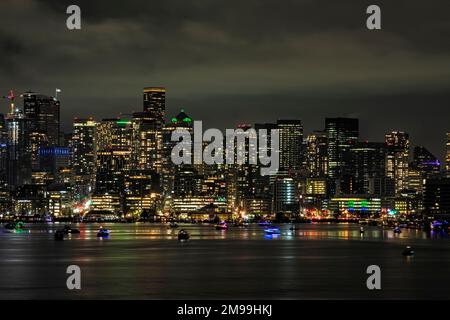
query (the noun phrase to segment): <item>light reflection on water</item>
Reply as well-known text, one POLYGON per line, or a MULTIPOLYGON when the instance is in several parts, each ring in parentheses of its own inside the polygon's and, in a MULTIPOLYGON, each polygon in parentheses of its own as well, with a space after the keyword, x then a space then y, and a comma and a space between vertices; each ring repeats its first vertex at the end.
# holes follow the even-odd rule
POLYGON ((279 225, 280 235, 266 235, 263 227, 253 224, 247 228, 230 226, 228 231, 215 230, 214 226, 203 224, 180 224, 179 228, 173 230, 162 224, 137 223, 133 224, 101 224, 111 232, 109 238, 96 238, 100 224, 73 224, 71 228, 78 228, 81 233, 68 235, 64 241, 54 241, 54 232, 65 224, 27 224, 21 234, 0 230, 0 275, 7 275, 0 278, 0 298, 54 298, 58 299, 81 298, 96 299, 100 298, 193 299, 257 299, 286 298, 290 299, 313 298, 343 299, 348 298, 448 298, 448 288, 450 284, 450 243, 445 236, 404 229, 400 235, 393 234, 393 230, 367 226, 362 237, 358 225, 314 224, 297 225, 295 230, 290 230, 291 225, 279 225), (375 295, 365 287, 367 265, 379 264, 383 274, 383 290, 375 295), (66 267, 71 264, 78 264, 82 270, 83 283, 81 291, 73 292, 66 289, 66 267), (406 245, 412 245, 417 253, 414 258, 405 258, 401 254, 406 245), (178 242, 177 235, 182 228, 191 234, 191 239, 185 243, 178 242))
MULTIPOLYGON (((395 234, 391 228, 371 227, 365 227, 365 233, 361 234, 359 225, 349 224, 297 224, 295 230, 290 230, 291 225, 285 224, 279 224, 280 234, 267 236, 264 232, 264 228, 256 224, 251 224, 247 227, 232 227, 228 230, 215 230, 214 225, 204 224, 179 224, 179 228, 169 228, 167 224, 139 223, 120 224, 110 223, 102 224, 72 224, 71 226, 80 230, 80 234, 69 234, 65 240, 90 240, 97 239, 97 233, 100 227, 110 229, 110 236, 108 240, 126 240, 137 239, 160 240, 170 240, 177 239, 178 232, 182 229, 188 231, 192 240, 206 239, 241 240, 258 240, 262 239, 285 240, 301 239, 306 240, 362 240, 367 241, 388 240, 448 239, 448 235, 424 232, 420 230, 408 229, 403 229, 401 234, 395 234)), ((29 238, 39 238, 52 237, 55 231, 62 228, 65 224, 27 224, 23 230, 8 231, 2 230, 3 235, 12 234, 29 238)))

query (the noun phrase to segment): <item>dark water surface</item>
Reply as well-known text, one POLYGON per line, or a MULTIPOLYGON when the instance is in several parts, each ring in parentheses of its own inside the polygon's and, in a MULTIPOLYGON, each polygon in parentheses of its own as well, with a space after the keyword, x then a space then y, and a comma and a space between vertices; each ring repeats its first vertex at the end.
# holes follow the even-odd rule
POLYGON ((69 236, 64 242, 54 241, 53 232, 62 225, 29 224, 21 234, 0 229, 0 299, 233 299, 437 299, 450 299, 450 239, 416 230, 404 230, 398 237, 389 229, 367 226, 364 237, 360 236, 358 225, 299 225, 296 231, 289 231, 289 225, 281 225, 281 236, 265 237, 262 226, 252 225, 247 228, 230 227, 229 231, 217 231, 210 225, 179 225, 191 233, 191 240, 186 243, 179 243, 176 236, 179 229, 171 229, 159 224, 138 223, 105 225, 112 231, 109 239, 100 239, 95 236, 99 225, 93 224, 72 225, 81 230, 81 234, 69 236), (366 267, 373 264, 381 266, 382 291, 369 291, 366 286, 366 267), (81 267, 81 290, 68 290, 66 286, 66 267, 73 264, 81 267), (405 245, 412 245, 416 251, 414 258, 404 258, 401 253, 405 245))

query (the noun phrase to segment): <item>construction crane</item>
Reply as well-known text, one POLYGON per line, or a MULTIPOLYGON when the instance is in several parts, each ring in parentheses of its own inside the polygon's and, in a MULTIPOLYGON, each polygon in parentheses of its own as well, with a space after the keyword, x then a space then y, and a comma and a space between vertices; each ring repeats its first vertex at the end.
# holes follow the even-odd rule
MULTIPOLYGON (((14 101, 17 97, 14 93, 14 92, 12 89, 8 92, 10 93, 6 96, 3 96, 0 98, 7 99, 10 101, 10 113, 11 115, 15 113, 15 110, 14 101)), ((20 95, 21 98, 24 95, 20 95)))

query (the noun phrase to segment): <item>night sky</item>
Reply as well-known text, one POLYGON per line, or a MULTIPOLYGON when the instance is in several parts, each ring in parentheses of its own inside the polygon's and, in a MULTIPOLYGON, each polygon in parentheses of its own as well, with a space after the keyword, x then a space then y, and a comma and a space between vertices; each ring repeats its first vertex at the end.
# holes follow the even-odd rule
MULTIPOLYGON (((364 140, 382 141, 385 132, 395 129, 410 132, 412 145, 424 145, 441 158, 444 154, 445 132, 450 129, 450 2, 446 0, 417 1, 277 0, 172 0, 80 1, 0 0, 0 90, 2 95, 12 88, 19 92, 30 90, 53 95, 55 88, 62 88, 61 105, 63 129, 70 132, 72 117, 92 115, 98 119, 142 110, 142 88, 146 86, 165 86, 167 90, 167 107, 169 117, 182 108, 195 119, 205 120, 204 127, 232 128, 239 123, 272 122, 279 118, 298 118, 303 120, 306 132, 324 128, 324 117, 349 116, 360 118, 361 136, 364 140), (80 5, 82 12, 82 31, 69 31, 66 27, 66 7, 71 4, 80 5), (382 31, 366 30, 366 9, 369 4, 378 4, 382 10, 382 31)), ((7 103, 4 99, 1 104, 4 113, 7 109, 7 103)))

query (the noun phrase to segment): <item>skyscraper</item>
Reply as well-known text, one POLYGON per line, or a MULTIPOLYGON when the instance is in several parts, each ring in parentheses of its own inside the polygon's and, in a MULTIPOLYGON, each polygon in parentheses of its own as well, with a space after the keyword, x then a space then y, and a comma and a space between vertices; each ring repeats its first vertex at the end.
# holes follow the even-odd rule
POLYGON ((8 133, 5 118, 3 114, 0 114, 0 190, 5 189, 7 184, 8 152, 8 133))
MULTIPOLYGON (((256 168, 256 173, 254 176, 254 180, 253 184, 254 192, 255 197, 267 202, 270 203, 271 208, 271 204, 273 192, 273 185, 274 177, 269 175, 262 176, 262 175, 257 173, 260 172, 261 166, 258 164, 256 168)), ((255 129, 259 137, 261 134, 261 130, 265 130, 267 134, 267 146, 263 150, 261 144, 257 146, 266 154, 272 154, 272 152, 279 152, 279 150, 273 150, 271 144, 272 138, 271 136, 272 130, 278 130, 277 124, 273 123, 255 123, 255 129)))
POLYGON ((327 157, 327 137, 325 131, 314 131, 313 133, 309 134, 306 140, 306 163, 308 171, 309 176, 314 177, 325 177, 327 173, 328 164, 327 157))
POLYGON ((97 195, 112 194, 122 198, 124 190, 124 177, 130 169, 130 161, 131 153, 129 150, 110 149, 106 150, 101 150, 96 153, 96 170, 95 193, 97 195))
POLYGON ((158 121, 164 124, 165 108, 165 97, 166 89, 161 87, 147 87, 143 89, 143 108, 144 112, 148 112, 153 119, 158 121))
POLYGON ((441 178, 439 179, 431 179, 427 180, 425 184, 424 197, 424 205, 425 213, 429 215, 434 215, 443 214, 447 216, 450 214, 450 178, 441 178))
POLYGON ((447 133, 446 151, 446 175, 449 179, 450 177, 450 132, 447 133))
POLYGON ((357 194, 373 194, 380 195, 384 192, 383 184, 384 186, 385 168, 385 147, 384 143, 368 142, 360 142, 351 148, 351 168, 353 179, 352 189, 350 193, 357 194))
POLYGON ((25 92, 23 95, 23 111, 24 115, 29 121, 29 126, 28 130, 29 134, 29 141, 31 153, 32 170, 39 170, 39 149, 43 148, 59 146, 60 128, 60 102, 52 97, 32 92, 25 92))
POLYGON ((293 178, 287 177, 277 176, 273 185, 274 189, 273 212, 276 213, 289 213, 291 214, 298 213, 299 209, 299 205, 296 184, 293 178))
POLYGON ((96 130, 96 147, 97 151, 122 150, 122 151, 126 150, 131 152, 132 148, 133 136, 133 125, 132 121, 125 118, 109 118, 105 119, 102 119, 102 121, 97 123, 96 130))
POLYGON ((253 138, 256 138, 256 130, 249 124, 239 124, 235 136, 236 141, 242 140, 245 144, 239 145, 235 144, 234 149, 234 164, 229 164, 225 165, 227 190, 227 206, 230 211, 246 209, 247 199, 253 197, 255 193, 254 184, 257 171, 256 159, 252 158, 251 157, 250 149, 256 150, 257 146, 253 138), (238 159, 239 155, 243 156, 246 160, 241 164, 238 163, 238 159))
POLYGON ((162 163, 162 144, 163 146, 162 138, 163 132, 161 123, 153 118, 149 112, 139 112, 133 114, 132 124, 133 128, 133 160, 135 163, 135 168, 151 170, 158 173, 161 173, 162 163))
POLYGON ((300 120, 277 120, 277 127, 279 134, 280 163, 280 171, 300 170, 302 163, 302 153, 303 131, 303 126, 300 120))
POLYGON ((395 186, 395 193, 400 194, 402 190, 408 188, 408 180, 409 158, 409 135, 404 132, 394 131, 385 135, 385 141, 387 149, 386 160, 386 176, 394 180, 395 186))
POLYGON ((56 98, 31 92, 23 93, 24 105, 23 111, 25 116, 30 119, 30 132, 37 132, 46 134, 48 146, 59 146, 60 124, 60 103, 56 98))
POLYGON ((8 133, 8 140, 7 144, 8 148, 8 166, 7 171, 9 188, 13 190, 17 187, 31 183, 31 153, 29 139, 29 120, 20 112, 16 112, 13 114, 9 114, 6 120, 6 125, 8 133))
POLYGON ((427 179, 435 178, 439 177, 440 172, 441 164, 437 157, 435 156, 428 150, 424 147, 420 146, 415 146, 413 154, 413 161, 411 165, 411 169, 417 170, 421 174, 422 178, 427 179))
MULTIPOLYGON (((171 140, 172 133, 177 129, 186 130, 192 134, 193 132, 193 121, 191 117, 184 112, 182 109, 179 114, 171 118, 170 122, 166 124, 162 130, 162 157, 161 180, 163 188, 163 192, 166 196, 170 196, 173 193, 175 176, 179 170, 184 170, 182 168, 190 165, 183 165, 178 166, 174 165, 171 159, 171 156, 174 146, 179 142, 171 140)), ((192 152, 192 150, 185 150, 188 152, 192 152)))
POLYGON ((53 175, 57 175, 61 169, 69 167, 70 152, 69 148, 63 147, 46 147, 39 149, 39 164, 40 170, 47 172, 53 175))
POLYGON ((75 119, 73 125, 72 144, 71 142, 72 152, 72 162, 71 160, 73 171, 78 187, 80 187, 79 194, 83 196, 90 192, 93 186, 96 168, 95 164, 96 162, 96 122, 91 118, 87 119, 75 119))
POLYGON ((348 118, 326 118, 325 123, 325 129, 327 137, 328 147, 327 145, 328 176, 330 180, 330 192, 333 194, 339 191, 337 187, 342 179, 349 176, 350 152, 350 148, 358 142, 359 138, 359 123, 358 119, 348 118))

